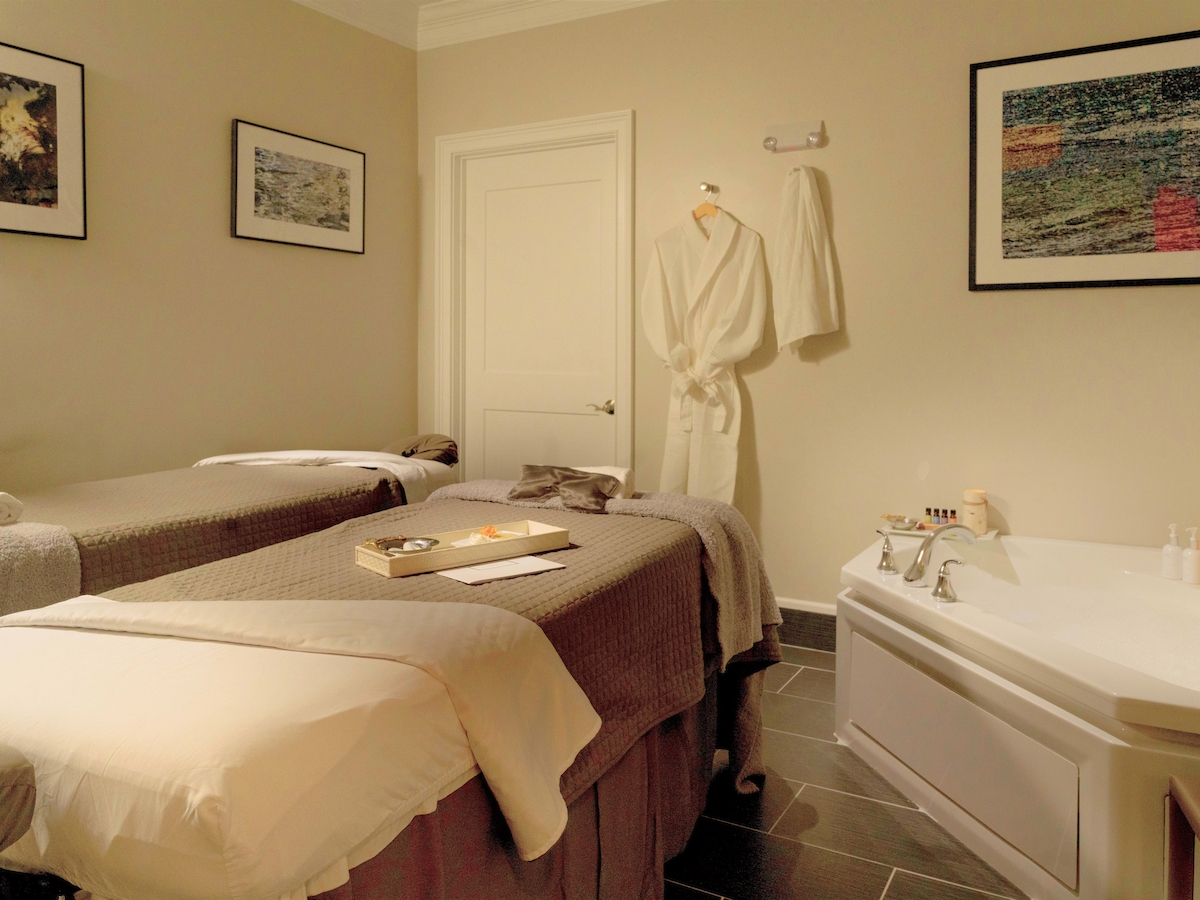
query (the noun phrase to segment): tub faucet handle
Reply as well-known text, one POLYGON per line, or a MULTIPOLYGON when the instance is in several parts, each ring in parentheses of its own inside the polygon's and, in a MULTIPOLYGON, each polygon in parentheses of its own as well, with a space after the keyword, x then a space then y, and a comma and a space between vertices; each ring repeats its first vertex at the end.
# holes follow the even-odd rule
POLYGON ((893 549, 888 534, 881 529, 876 531, 883 536, 882 553, 880 561, 876 567, 879 572, 883 574, 894 574, 898 572, 893 557, 893 549))
POLYGON ((950 580, 949 565, 964 565, 962 560, 952 558, 945 561, 939 568, 936 585, 932 593, 933 598, 941 602, 955 602, 958 598, 950 580))

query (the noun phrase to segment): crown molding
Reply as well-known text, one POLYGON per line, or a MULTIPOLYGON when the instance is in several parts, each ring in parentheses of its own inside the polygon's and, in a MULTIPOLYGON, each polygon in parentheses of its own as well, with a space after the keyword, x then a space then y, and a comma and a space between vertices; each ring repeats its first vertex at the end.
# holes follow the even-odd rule
POLYGON ((417 49, 421 51, 614 12, 665 1, 661 0, 440 0, 420 6, 418 14, 417 49))
POLYGON ((333 18, 411 49, 418 50, 418 5, 416 0, 296 0, 294 1, 333 18))

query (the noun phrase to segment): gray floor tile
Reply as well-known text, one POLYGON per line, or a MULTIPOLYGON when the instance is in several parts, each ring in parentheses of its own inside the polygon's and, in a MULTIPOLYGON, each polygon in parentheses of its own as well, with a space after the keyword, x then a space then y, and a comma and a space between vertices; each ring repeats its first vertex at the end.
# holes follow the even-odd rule
POLYGON ((763 789, 757 793, 749 795, 739 795, 733 789, 727 772, 722 772, 715 777, 710 786, 704 815, 731 823, 767 832, 781 816, 801 788, 801 784, 788 782, 774 773, 768 772, 763 789))
POLYGON ((764 758, 768 771, 786 779, 820 786, 915 808, 908 800, 846 746, 764 729, 764 758))
POLYGON ((804 647, 782 646, 784 661, 788 663, 831 671, 835 671, 836 654, 804 647))
POLYGON ((993 900, 990 895, 959 886, 932 880, 918 875, 897 871, 884 896, 884 900, 993 900))
POLYGON ((832 704, 815 701, 783 694, 763 694, 763 725, 768 728, 828 741, 837 741, 834 732, 835 708, 832 704))
POLYGON ((773 833, 827 849, 852 854, 902 869, 1009 897, 1020 898, 1026 896, 922 812, 895 806, 806 785, 774 829, 773 833))
POLYGON ((800 670, 800 666, 784 663, 777 663, 766 670, 765 675, 764 692, 777 692, 800 670))
POLYGON ((782 693, 830 703, 835 701, 835 673, 828 671, 810 668, 802 668, 782 690, 782 693))
POLYGON ((664 887, 664 900, 722 900, 719 895, 712 894, 667 881, 664 887))
POLYGON ((666 876, 673 881, 714 893, 732 900, 878 900, 892 872, 888 867, 702 817, 684 853, 667 864, 666 876))

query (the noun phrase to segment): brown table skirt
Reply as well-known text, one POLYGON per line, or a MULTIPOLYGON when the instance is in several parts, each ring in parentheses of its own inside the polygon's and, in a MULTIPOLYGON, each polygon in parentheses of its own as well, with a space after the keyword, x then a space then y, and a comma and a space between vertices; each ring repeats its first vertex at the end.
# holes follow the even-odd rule
POLYGON ((571 803, 566 831, 549 853, 529 863, 519 860, 502 816, 482 777, 477 777, 441 801, 434 813, 418 817, 376 856, 351 870, 349 882, 311 900, 624 900, 660 900, 663 896, 663 864, 683 850, 704 806, 711 773, 716 731, 716 677, 708 678, 706 695, 698 704, 648 730, 619 761, 571 803))

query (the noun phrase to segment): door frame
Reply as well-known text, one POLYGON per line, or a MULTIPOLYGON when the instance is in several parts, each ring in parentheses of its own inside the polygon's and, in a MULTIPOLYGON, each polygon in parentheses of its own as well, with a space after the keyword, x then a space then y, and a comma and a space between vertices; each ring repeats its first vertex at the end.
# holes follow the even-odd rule
POLYGON ((616 252, 617 353, 616 426, 617 465, 632 468, 633 452, 633 369, 634 325, 633 254, 633 159, 634 111, 623 111, 436 137, 435 275, 434 288, 434 428, 458 442, 461 454, 469 454, 472 448, 464 447, 466 414, 465 339, 465 279, 466 165, 470 160, 600 144, 614 144, 616 152, 616 215, 617 219, 616 252))

